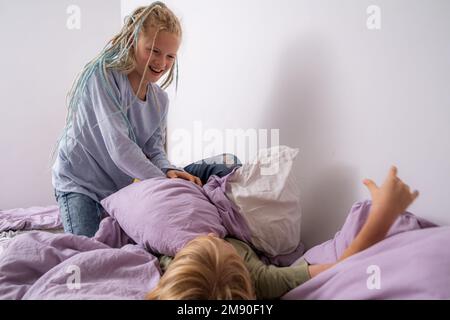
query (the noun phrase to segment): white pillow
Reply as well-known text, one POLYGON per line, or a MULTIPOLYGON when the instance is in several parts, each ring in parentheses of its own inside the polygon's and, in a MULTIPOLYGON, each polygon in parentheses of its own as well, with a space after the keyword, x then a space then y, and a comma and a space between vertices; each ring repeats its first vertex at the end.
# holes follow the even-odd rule
POLYGON ((301 217, 301 209, 299 197, 299 188, 292 171, 293 162, 300 150, 284 146, 277 146, 266 149, 261 149, 254 161, 243 165, 228 179, 227 195, 240 209, 250 228, 252 239, 252 244, 258 249, 270 256, 282 255, 291 253, 300 245, 301 217))

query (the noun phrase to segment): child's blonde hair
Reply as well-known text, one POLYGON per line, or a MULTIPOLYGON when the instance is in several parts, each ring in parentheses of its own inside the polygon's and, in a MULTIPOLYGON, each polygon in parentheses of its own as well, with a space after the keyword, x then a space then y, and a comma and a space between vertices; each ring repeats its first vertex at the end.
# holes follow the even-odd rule
POLYGON ((255 299, 254 291, 249 272, 240 256, 235 252, 224 253, 220 251, 223 239, 211 236, 200 236, 191 241, 177 254, 165 273, 154 290, 147 294, 146 298, 150 300, 244 300, 255 299))
MULTIPOLYGON (((126 18, 125 23, 122 29, 110 42, 111 47, 117 46, 125 51, 125 54, 108 65, 108 67, 113 67, 125 73, 131 72, 135 67, 136 62, 135 57, 130 46, 137 46, 138 37, 141 32, 146 36, 150 28, 154 28, 156 31, 154 39, 161 30, 176 35, 181 41, 182 35, 182 30, 180 22, 176 15, 162 2, 157 1, 148 6, 139 7, 130 15, 126 18)), ((170 85, 173 81, 175 69, 177 66, 177 60, 170 70, 167 77, 161 85, 163 89, 170 85)))

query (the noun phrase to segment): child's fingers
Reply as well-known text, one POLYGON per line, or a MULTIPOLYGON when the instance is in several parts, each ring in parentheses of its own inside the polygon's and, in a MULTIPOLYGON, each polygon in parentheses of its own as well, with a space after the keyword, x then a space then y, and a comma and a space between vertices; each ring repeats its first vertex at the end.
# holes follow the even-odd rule
POLYGON ((401 182, 403 186, 403 187, 409 194, 410 190, 410 189, 409 185, 405 184, 406 183, 401 182))
POLYGON ((175 178, 178 176, 173 172, 175 171, 168 171, 166 175, 167 177, 171 178, 175 178))
POLYGON ((202 183, 200 179, 201 178, 195 177, 195 183, 201 187, 202 187, 202 183))
POLYGON ((364 179, 363 182, 364 186, 365 184, 366 186, 372 194, 378 189, 377 185, 370 179, 364 179))
POLYGON ((193 182, 193 183, 198 185, 201 186, 201 182, 199 178, 188 173, 184 173, 184 175, 185 179, 191 181, 189 182, 193 182))
POLYGON ((397 167, 393 165, 393 167, 392 165, 389 171, 389 176, 396 177, 398 172, 398 171, 397 167))

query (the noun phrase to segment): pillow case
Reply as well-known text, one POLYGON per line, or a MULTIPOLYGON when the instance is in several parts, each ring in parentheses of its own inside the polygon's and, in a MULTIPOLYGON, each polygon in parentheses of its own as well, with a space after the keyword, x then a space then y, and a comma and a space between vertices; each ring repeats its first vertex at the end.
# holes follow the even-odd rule
POLYGON ((216 206, 210 202, 204 190, 200 187, 189 181, 181 179, 170 179, 163 177, 158 177, 131 184, 102 200, 101 205, 112 217, 116 219, 123 230, 131 239, 152 252, 170 256, 174 256, 185 244, 197 236, 210 233, 214 233, 223 238, 228 233, 222 224, 222 220, 216 206))
POLYGON ((251 233, 251 242, 255 248, 263 252, 270 257, 289 254, 295 251, 301 244, 300 240, 301 224, 301 209, 299 197, 299 188, 292 170, 293 163, 299 150, 284 146, 278 146, 265 149, 261 149, 255 159, 236 170, 228 180, 226 195, 239 209, 241 214, 246 221, 251 233))

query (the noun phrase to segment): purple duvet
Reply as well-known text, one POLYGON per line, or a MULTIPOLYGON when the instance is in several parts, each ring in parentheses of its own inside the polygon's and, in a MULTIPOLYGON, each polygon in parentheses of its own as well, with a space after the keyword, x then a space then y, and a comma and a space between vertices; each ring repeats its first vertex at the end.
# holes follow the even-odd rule
POLYGON ((99 230, 94 238, 90 238, 68 234, 56 234, 40 231, 35 231, 20 235, 13 239, 0 257, 0 300, 5 299, 143 299, 146 293, 156 285, 160 277, 159 263, 155 257, 136 245, 128 244, 129 240, 112 218, 106 218, 102 222, 99 230))
MULTIPOLYGON (((109 217, 103 220, 95 237, 91 239, 84 237, 67 234, 55 234, 39 231, 35 231, 16 236, 0 256, 0 299, 143 299, 146 293, 154 287, 160 278, 160 271, 157 259, 141 247, 130 240, 113 218, 109 217)), ((407 212, 399 218, 391 229, 386 239, 368 249, 349 258, 286 294, 282 299, 413 299, 450 298, 450 251, 447 246, 450 241, 450 227, 438 227, 407 212)), ((303 256, 311 264, 335 262, 358 232, 367 218, 370 207, 370 201, 364 201, 353 206, 342 228, 334 238, 307 251, 303 256)))
MULTIPOLYGON (((450 299, 450 251, 447 246, 450 242, 450 227, 438 227, 407 212, 397 220, 384 240, 369 248, 345 260, 286 294, 282 299, 450 299)), ((335 262, 356 235, 366 220, 370 209, 370 201, 354 204, 341 230, 330 240, 307 251, 303 257, 311 264, 330 263, 335 262)))

